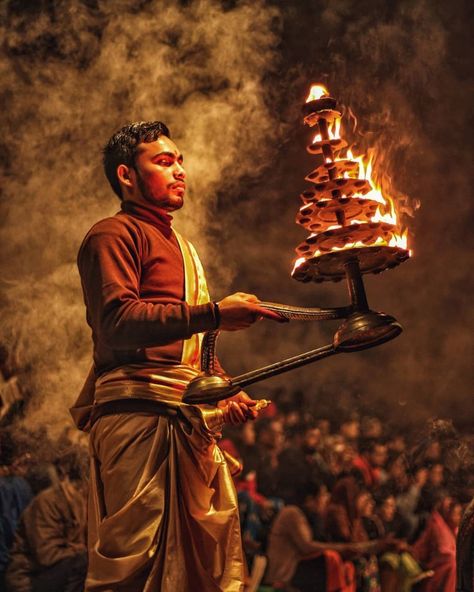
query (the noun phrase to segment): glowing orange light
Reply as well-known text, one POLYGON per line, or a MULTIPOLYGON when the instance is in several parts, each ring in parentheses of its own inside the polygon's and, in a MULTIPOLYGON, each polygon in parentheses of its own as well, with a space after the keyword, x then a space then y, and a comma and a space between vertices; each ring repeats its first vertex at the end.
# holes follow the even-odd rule
POLYGON ((329 92, 324 85, 316 85, 316 84, 311 86, 306 102, 312 101, 313 100, 317 100, 323 97, 324 96, 329 96, 329 92))

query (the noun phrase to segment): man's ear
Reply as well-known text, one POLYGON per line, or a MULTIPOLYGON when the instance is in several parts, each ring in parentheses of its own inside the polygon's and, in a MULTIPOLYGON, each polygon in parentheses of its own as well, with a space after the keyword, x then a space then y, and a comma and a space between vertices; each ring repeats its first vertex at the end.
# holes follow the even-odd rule
POLYGON ((117 176, 119 181, 123 184, 130 188, 133 186, 133 182, 131 178, 132 172, 133 169, 124 164, 120 164, 117 168, 117 176))

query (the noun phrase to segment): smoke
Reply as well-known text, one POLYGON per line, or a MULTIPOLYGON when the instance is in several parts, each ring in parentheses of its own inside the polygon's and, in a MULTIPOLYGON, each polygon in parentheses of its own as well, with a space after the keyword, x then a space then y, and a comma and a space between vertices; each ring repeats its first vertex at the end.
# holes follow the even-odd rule
MULTIPOLYGON (((3 301, 0 338, 17 356, 32 394, 26 421, 49 425, 53 430, 61 426, 87 372, 92 353, 75 261, 77 250, 89 226, 120 209, 101 171, 100 151, 111 133, 129 121, 161 119, 166 122, 185 156, 190 185, 187 205, 176 225, 190 238, 198 241, 205 259, 218 261, 221 254, 206 245, 206 228, 212 227, 218 187, 231 192, 244 174, 254 176, 271 156, 270 124, 261 81, 276 65, 278 12, 262 2, 237 2, 228 7, 214 0, 194 2, 124 1, 102 2, 67 0, 58 3, 9 1, 2 6, 1 27, 5 41, 0 57, 0 70, 4 83, 2 95, 3 116, 2 229, 2 285, 3 301)), ((231 278, 233 267, 221 265, 220 280, 231 278)))
MULTIPOLYGON (((303 285, 289 278, 295 248, 307 235, 294 221, 305 176, 316 164, 304 151, 311 132, 302 126, 300 108, 311 82, 321 81, 346 108, 345 132, 358 153, 376 150, 378 177, 390 178, 391 193, 399 198, 414 255, 410 261, 377 277, 365 277, 370 306, 394 315, 404 326, 402 337, 379 348, 326 360, 250 389, 255 394, 271 394, 279 388, 303 390, 315 412, 337 415, 343 407, 383 415, 403 425, 438 415, 469 424, 465 411, 473 371, 467 352, 472 350, 468 250, 471 233, 470 178, 473 139, 465 132, 471 115, 473 83, 469 74, 470 16, 468 0, 439 3, 426 0, 370 0, 240 1, 76 0, 25 2, 11 0, 0 7, 4 43, 0 58, 4 135, 0 144, 1 172, 2 310, 0 338, 18 353, 33 394, 27 420, 60 426, 90 364, 90 341, 74 258, 85 232, 97 220, 115 212, 119 207, 102 174, 99 149, 119 126, 134 120, 162 119, 184 153, 190 188, 185 209, 176 216, 177 227, 195 242, 207 270, 214 298, 238 290, 257 293, 262 299, 311 306, 337 306, 348 302, 344 284, 303 285), (358 117, 356 129, 348 108, 358 117)), ((233 375, 329 342, 338 323, 295 323, 279 326, 264 321, 249 331, 222 335, 219 350, 222 362, 233 375)))

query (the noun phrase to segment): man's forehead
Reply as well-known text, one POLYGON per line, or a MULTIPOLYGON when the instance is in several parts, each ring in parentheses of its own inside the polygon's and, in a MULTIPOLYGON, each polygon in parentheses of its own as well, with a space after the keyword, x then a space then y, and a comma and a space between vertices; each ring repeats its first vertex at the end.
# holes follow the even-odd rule
POLYGON ((162 152, 169 152, 173 153, 177 156, 179 155, 179 151, 175 143, 171 139, 166 136, 162 135, 155 140, 151 142, 143 142, 137 145, 137 153, 142 154, 150 153, 154 154, 162 152))

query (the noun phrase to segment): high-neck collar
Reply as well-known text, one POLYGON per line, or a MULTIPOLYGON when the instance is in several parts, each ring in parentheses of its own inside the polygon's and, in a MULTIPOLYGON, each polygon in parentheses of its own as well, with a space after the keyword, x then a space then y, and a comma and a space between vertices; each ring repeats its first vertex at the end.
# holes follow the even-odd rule
POLYGON ((171 224, 173 217, 163 209, 136 203, 132 201, 123 201, 121 205, 121 210, 126 213, 141 220, 148 222, 156 227, 168 238, 170 237, 172 233, 171 224))

